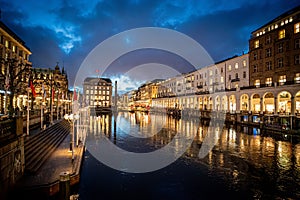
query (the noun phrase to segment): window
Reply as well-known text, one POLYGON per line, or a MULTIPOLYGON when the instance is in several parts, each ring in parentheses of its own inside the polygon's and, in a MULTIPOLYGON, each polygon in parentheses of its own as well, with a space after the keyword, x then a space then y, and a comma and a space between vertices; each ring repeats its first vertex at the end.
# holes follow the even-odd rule
POLYGON ((300 83, 300 73, 296 73, 295 78, 295 83, 300 83))
POLYGON ((231 75, 229 75, 228 79, 230 82, 231 78, 231 75))
POLYGON ((253 55, 253 59, 256 60, 257 60, 257 53, 254 53, 253 55))
POLYGON ((215 69, 215 74, 218 74, 218 69, 215 69))
POLYGON ((272 84, 272 79, 273 78, 270 77, 266 78, 265 84, 268 86, 271 86, 272 84))
POLYGON ((277 61, 277 67, 279 68, 283 67, 283 58, 278 58, 277 61))
POLYGON ((238 63, 235 63, 235 69, 238 69, 238 63))
POLYGON ((300 31, 300 23, 296 23, 294 26, 294 33, 299 33, 300 31))
POLYGON ((255 86, 258 87, 260 86, 260 80, 258 79, 256 79, 254 83, 255 86))
POLYGON ((9 43, 6 39, 5 41, 5 47, 8 48, 9 47, 9 43))
POLYGON ((247 65, 247 64, 246 60, 243 60, 243 66, 246 67, 247 65))
POLYGON ((235 79, 238 79, 239 77, 237 72, 235 75, 235 79))
POLYGON ((221 69, 221 73, 223 73, 223 66, 221 69))
POLYGON ((213 79, 210 79, 209 82, 211 86, 213 82, 213 79))
POLYGON ((285 29, 283 29, 279 31, 279 33, 278 38, 281 39, 285 38, 285 29))
POLYGON ((300 39, 295 39, 295 49, 300 49, 300 39))
POLYGON ((212 70, 210 70, 209 73, 210 76, 214 75, 213 74, 212 70))
POLYGON ((268 71, 272 70, 272 62, 270 61, 268 62, 266 62, 266 71, 268 71))
POLYGON ((284 84, 286 81, 286 75, 281 75, 283 76, 279 76, 279 85, 284 85, 284 84))
POLYGON ((222 75, 220 79, 221 83, 225 82, 224 81, 224 77, 222 75))
POLYGON ((266 49, 266 57, 271 57, 271 48, 267 48, 269 49, 266 49))
POLYGON ((267 36, 266 40, 266 44, 270 44, 271 42, 271 37, 269 36, 267 36))
POLYGON ((230 64, 228 67, 229 72, 230 71, 231 71, 232 68, 230 64))
POLYGON ((254 48, 258 48, 259 46, 259 40, 256 40, 254 46, 254 48))
POLYGON ((244 71, 243 74, 243 78, 246 78, 246 71, 244 71))
POLYGON ((295 54, 294 60, 295 58, 294 63, 298 65, 299 63, 300 65, 300 55, 298 53, 296 56, 295 54))
POLYGON ((282 53, 283 51, 283 43, 279 43, 278 46, 278 53, 282 53))
POLYGON ((253 72, 258 72, 258 68, 257 65, 254 65, 253 68, 253 72))

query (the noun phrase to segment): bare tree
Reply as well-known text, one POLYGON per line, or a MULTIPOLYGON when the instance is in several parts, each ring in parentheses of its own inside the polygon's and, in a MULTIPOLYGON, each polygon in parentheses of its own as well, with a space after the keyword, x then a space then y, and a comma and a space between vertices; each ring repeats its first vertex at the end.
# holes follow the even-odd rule
POLYGON ((26 84, 28 80, 30 73, 31 65, 29 64, 25 64, 21 61, 14 58, 10 59, 6 58, 0 58, 0 60, 1 64, 5 66, 6 71, 5 69, 6 74, 5 74, 7 82, 8 85, 6 89, 10 91, 9 96, 9 102, 8 106, 9 114, 10 118, 12 116, 14 112, 13 103, 13 97, 17 94, 26 94, 27 84, 26 84))

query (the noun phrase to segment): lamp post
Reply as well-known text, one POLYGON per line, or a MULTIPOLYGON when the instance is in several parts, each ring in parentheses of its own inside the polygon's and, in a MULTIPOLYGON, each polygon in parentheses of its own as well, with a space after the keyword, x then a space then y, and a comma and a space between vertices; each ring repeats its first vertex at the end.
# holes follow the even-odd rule
POLYGON ((71 124, 71 130, 70 134, 71 132, 70 145, 70 150, 72 153, 72 163, 74 160, 74 145, 75 129, 75 120, 78 120, 79 119, 79 115, 77 114, 65 114, 64 118, 71 124))

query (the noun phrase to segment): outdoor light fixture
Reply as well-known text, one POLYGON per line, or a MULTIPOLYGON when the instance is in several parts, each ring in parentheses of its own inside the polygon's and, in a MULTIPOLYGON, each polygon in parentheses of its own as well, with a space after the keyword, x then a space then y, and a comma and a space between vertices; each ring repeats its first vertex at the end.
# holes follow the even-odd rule
POLYGON ((64 119, 68 120, 68 122, 72 125, 71 129, 72 127, 71 134, 70 146, 70 150, 72 153, 72 163, 74 160, 74 130, 75 130, 74 126, 75 120, 78 120, 79 119, 79 115, 77 114, 75 114, 71 113, 73 114, 68 115, 70 114, 65 114, 64 117, 64 119))

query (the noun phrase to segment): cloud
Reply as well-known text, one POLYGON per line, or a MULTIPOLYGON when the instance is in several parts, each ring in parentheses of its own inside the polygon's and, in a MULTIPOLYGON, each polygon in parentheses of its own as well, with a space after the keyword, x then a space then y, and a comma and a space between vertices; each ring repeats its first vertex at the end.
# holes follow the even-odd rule
MULTIPOLYGON (((216 62, 247 50, 251 31, 261 26, 286 11, 300 4, 298 0, 276 0, 272 1, 264 0, 255 0, 251 1, 245 0, 220 0, 204 1, 192 0, 182 1, 166 0, 162 1, 158 0, 139 0, 121 1, 115 0, 107 1, 103 0, 99 1, 95 0, 86 1, 82 0, 67 1, 63 0, 43 1, 27 0, 25 4, 22 0, 9 1, 5 0, 0 0, 2 12, 2 21, 6 24, 23 39, 32 52, 31 59, 34 67, 54 67, 57 61, 66 68, 71 86, 78 69, 84 59, 93 48, 106 39, 113 35, 132 28, 152 26, 165 27, 177 30, 191 37, 200 43, 205 48, 216 62)), ((131 63, 126 63, 123 71, 129 70, 128 66, 137 66, 131 63)), ((158 58, 159 63, 167 64, 158 58)), ((111 75, 117 76, 110 70, 111 75)), ((115 72, 122 72, 121 69, 115 72)))

